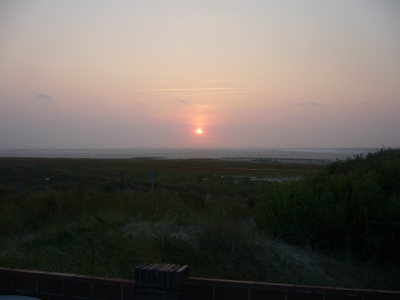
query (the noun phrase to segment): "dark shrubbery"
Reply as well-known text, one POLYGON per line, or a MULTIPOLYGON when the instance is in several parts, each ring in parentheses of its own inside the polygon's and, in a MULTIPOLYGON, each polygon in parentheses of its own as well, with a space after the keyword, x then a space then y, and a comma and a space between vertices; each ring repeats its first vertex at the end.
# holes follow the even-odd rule
POLYGON ((400 263, 400 149, 384 149, 365 155, 360 155, 342 162, 338 161, 327 166, 326 170, 319 174, 310 176, 302 180, 286 182, 269 187, 262 198, 255 206, 255 217, 259 226, 274 236, 293 243, 310 245, 315 248, 332 251, 347 249, 360 256, 364 259, 395 263, 400 263))

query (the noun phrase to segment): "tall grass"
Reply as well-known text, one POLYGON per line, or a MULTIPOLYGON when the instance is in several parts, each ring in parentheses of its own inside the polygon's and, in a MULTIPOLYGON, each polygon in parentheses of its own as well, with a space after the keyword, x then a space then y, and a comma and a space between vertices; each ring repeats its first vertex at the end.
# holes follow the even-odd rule
POLYGON ((248 232, 240 226, 240 221, 250 218, 251 210, 243 199, 227 198, 212 201, 205 199, 200 210, 197 202, 185 201, 171 192, 109 195, 98 193, 75 193, 50 191, 49 193, 39 193, 23 198, 2 202, 1 216, 3 234, 20 234, 25 241, 21 243, 11 243, 13 255, 0 256, 0 264, 13 267, 117 277, 132 278, 134 266, 146 261, 189 264, 194 271, 194 275, 201 276, 260 280, 266 277, 262 272, 263 264, 251 254, 258 250, 251 245, 248 232))
POLYGON ((187 207, 183 210, 184 205, 182 200, 174 194, 170 192, 129 194, 131 193, 117 194, 106 194, 95 191, 61 191, 57 192, 52 190, 47 193, 42 192, 38 192, 24 196, 11 196, 4 198, 0 201, 0 232, 2 235, 9 234, 22 233, 32 230, 45 229, 54 225, 77 221, 88 216, 96 215, 107 216, 108 220, 130 218, 130 219, 157 220, 171 218, 184 222, 190 217, 191 210, 187 207))
POLYGON ((400 197, 400 149, 383 149, 365 156, 361 155, 343 162, 336 162, 327 166, 324 173, 313 175, 301 180, 286 182, 267 189, 262 198, 255 206, 255 217, 259 226, 272 235, 295 244, 307 244, 315 248, 332 251, 347 249, 363 259, 372 262, 400 263, 400 197))

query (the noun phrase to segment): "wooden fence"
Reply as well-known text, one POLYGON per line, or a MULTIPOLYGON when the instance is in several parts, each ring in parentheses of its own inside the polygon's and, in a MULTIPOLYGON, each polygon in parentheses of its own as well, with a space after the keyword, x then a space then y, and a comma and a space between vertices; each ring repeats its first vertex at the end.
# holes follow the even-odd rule
POLYGON ((340 300, 369 300, 400 299, 400 292, 394 291, 385 291, 306 286, 257 282, 233 281, 229 280, 189 277, 189 267, 175 264, 154 264, 146 263, 135 268, 135 280, 126 280, 111 278, 104 278, 80 275, 0 268, 0 295, 19 295, 32 297, 44 300, 63 300, 76 299, 87 300, 91 299, 106 300, 153 300, 157 299, 194 300, 262 300, 266 299, 277 300, 340 300))

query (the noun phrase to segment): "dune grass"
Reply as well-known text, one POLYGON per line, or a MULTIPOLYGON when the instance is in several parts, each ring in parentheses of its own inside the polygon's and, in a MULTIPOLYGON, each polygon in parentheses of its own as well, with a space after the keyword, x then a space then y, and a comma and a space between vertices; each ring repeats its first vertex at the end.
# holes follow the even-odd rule
POLYGON ((312 175, 301 180, 282 183, 266 190, 262 198, 255 207, 256 219, 259 225, 272 234, 283 238, 293 243, 308 243, 321 249, 347 249, 358 255, 364 260, 385 262, 392 264, 400 264, 400 204, 400 150, 392 149, 384 149, 364 156, 360 155, 346 161, 334 163, 328 166, 324 172, 312 175))

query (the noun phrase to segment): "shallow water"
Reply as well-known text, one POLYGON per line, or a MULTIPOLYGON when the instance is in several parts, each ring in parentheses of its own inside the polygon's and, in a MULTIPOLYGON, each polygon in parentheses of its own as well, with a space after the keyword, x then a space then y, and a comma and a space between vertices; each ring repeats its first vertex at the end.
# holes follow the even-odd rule
POLYGON ((106 149, 101 149, 0 149, 0 157, 35 157, 58 158, 110 158, 114 159, 121 158, 134 158, 147 157, 171 159, 205 158, 218 159, 248 159, 252 160, 257 159, 268 160, 291 161, 301 161, 305 162, 324 161, 328 162, 336 160, 344 160, 350 157, 351 158, 358 154, 372 152, 378 149, 370 148, 180 148, 172 149, 172 148, 124 149, 113 148, 106 149))

